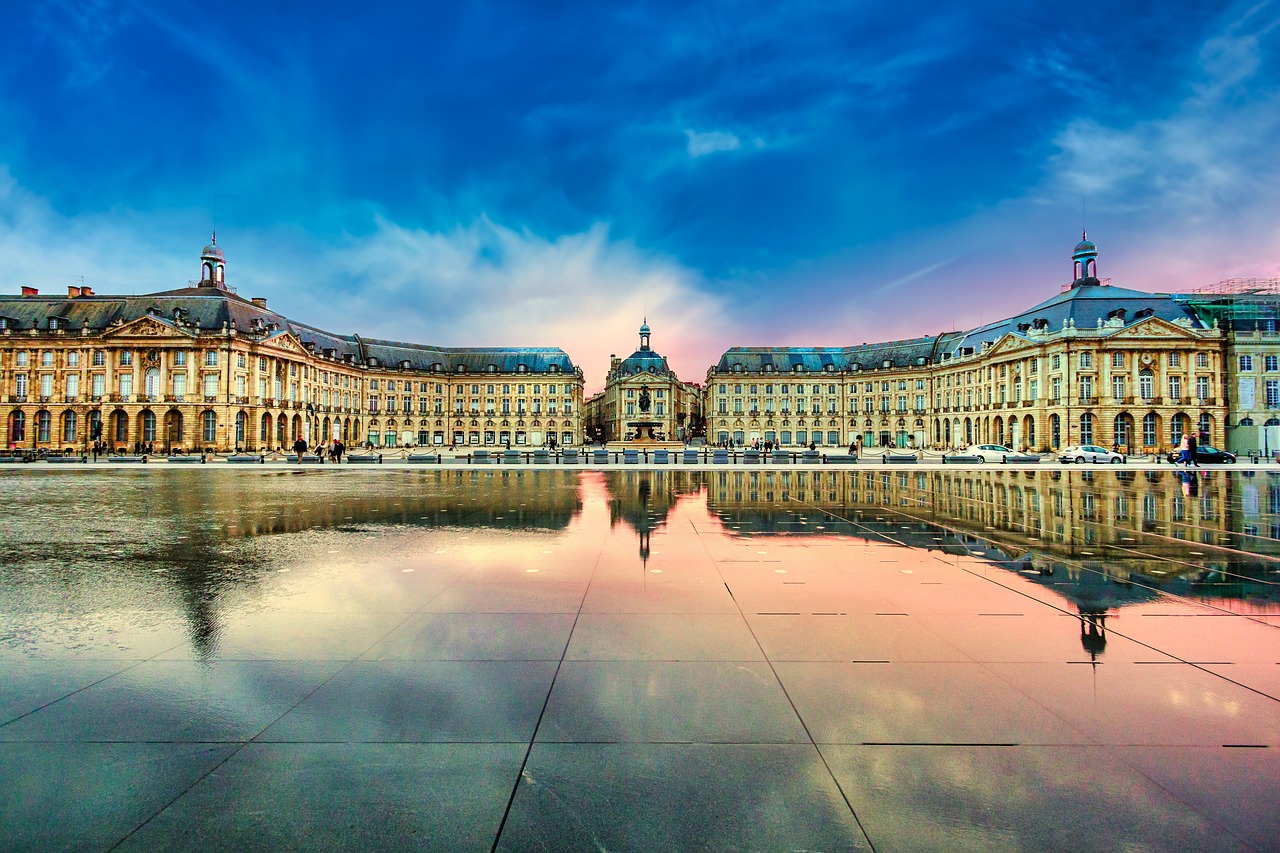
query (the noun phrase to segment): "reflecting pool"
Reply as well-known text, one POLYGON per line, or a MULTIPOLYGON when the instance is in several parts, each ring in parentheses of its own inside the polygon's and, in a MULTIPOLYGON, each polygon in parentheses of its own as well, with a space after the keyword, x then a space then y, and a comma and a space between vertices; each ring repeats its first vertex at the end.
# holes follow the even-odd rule
POLYGON ((1280 475, 1258 471, 776 470, 682 471, 239 469, 0 471, 0 850, 68 849, 851 850, 1277 849, 1280 830, 1280 475))

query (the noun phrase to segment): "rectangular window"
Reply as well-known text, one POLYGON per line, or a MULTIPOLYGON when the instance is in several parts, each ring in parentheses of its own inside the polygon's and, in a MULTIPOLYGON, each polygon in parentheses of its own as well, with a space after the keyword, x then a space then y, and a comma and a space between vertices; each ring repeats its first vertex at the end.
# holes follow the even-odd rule
POLYGON ((1264 371, 1269 372, 1275 372, 1280 369, 1280 356, 1274 355, 1266 355, 1264 358, 1264 371))
POLYGON ((105 374, 96 373, 91 375, 91 395, 94 397, 102 397, 105 393, 105 374))
POLYGON ((216 350, 211 350, 205 352, 205 366, 217 366, 218 362, 218 354, 216 350))
POLYGON ((100 350, 94 350, 92 357, 92 362, 93 366, 105 366, 105 352, 100 350))
POLYGON ((1112 376, 1112 395, 1114 400, 1121 401, 1125 398, 1125 376, 1112 376))
POLYGON ((1079 354, 1079 366, 1082 368, 1092 368, 1092 353, 1088 352, 1083 352, 1079 354))
POLYGON ((237 367, 244 369, 246 365, 246 357, 244 353, 238 353, 237 356, 237 367))
POLYGON ((1196 382, 1196 393, 1199 400, 1203 401, 1208 399, 1209 395, 1209 381, 1207 377, 1197 377, 1196 382))
POLYGON ((27 366, 29 362, 29 355, 27 351, 19 351, 16 355, 16 366, 27 366))
POLYGON ((72 399, 77 398, 79 394, 79 382, 80 378, 79 374, 69 374, 66 378, 66 394, 67 398, 72 399))
POLYGON ((53 393, 53 374, 41 374, 40 379, 40 396, 45 398, 52 397, 53 393))
POLYGON ((1170 352, 1168 355, 1168 367, 1180 367, 1180 353, 1176 352, 1170 352))
POLYGON ((119 357, 119 362, 121 366, 132 366, 133 362, 133 353, 130 351, 121 351, 119 357))
POLYGON ((54 366, 54 353, 51 351, 41 351, 41 366, 54 366))
POLYGON ((71 367, 78 367, 80 363, 80 353, 75 351, 67 353, 67 365, 71 367))
POLYGON ((186 366, 187 362, 187 352, 185 351, 179 350, 174 352, 174 366, 179 367, 186 366))
POLYGON ((1240 372, 1253 371, 1253 361, 1251 355, 1241 355, 1239 358, 1239 368, 1240 372))
POLYGON ((1204 368, 1208 367, 1208 353, 1201 352, 1196 354, 1196 366, 1200 368, 1204 368))
POLYGON ((1114 368, 1124 368, 1124 354, 1117 352, 1112 354, 1111 361, 1111 366, 1114 368))
POLYGON ((120 394, 127 399, 133 394, 133 373, 125 373, 120 375, 119 382, 120 394))
POLYGON ((204 389, 204 397, 215 397, 218 392, 218 374, 208 374, 203 377, 204 389))
POLYGON ((1280 409, 1280 380, 1269 380, 1265 380, 1265 385, 1266 405, 1268 409, 1280 409))
POLYGON ((1181 397, 1181 376, 1169 376, 1169 394, 1172 402, 1176 403, 1181 397))

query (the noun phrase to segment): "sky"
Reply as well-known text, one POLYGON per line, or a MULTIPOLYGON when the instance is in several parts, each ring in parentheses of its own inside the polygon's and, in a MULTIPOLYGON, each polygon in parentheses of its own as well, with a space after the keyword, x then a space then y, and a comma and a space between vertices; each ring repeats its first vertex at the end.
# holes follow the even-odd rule
POLYGON ((1233 277, 1280 277, 1280 2, 918 2, 498 3, 188 3, 45 0, 10 7, 0 39, 0 293, 31 285, 53 294, 82 281, 101 293, 143 293, 179 287, 199 277, 199 251, 216 227, 230 285, 296 320, 336 332, 449 346, 560 346, 584 369, 589 393, 602 385, 610 354, 629 355, 646 316, 654 345, 684 380, 699 381, 728 346, 839 346, 927 335, 1002 318, 1053 296, 1071 277, 1071 251, 1084 226, 1100 248, 1099 275, 1136 290, 1183 291, 1233 277))

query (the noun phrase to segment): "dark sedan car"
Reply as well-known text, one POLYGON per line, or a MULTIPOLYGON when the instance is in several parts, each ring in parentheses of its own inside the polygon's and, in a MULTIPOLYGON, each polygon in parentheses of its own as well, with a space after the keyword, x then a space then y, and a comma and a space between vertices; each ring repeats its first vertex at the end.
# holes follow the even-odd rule
MULTIPOLYGON (((1206 445, 1199 445, 1196 450, 1196 463, 1235 463, 1237 458, 1235 454, 1206 445)), ((1180 452, 1176 450, 1167 455, 1168 461, 1176 464, 1179 460, 1180 452)))

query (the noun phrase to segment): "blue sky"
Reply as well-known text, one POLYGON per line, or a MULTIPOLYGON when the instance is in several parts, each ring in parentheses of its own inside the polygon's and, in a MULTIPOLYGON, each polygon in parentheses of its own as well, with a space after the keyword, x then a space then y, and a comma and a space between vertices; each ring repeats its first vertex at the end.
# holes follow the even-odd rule
POLYGON ((441 344, 562 345, 598 387, 610 352, 629 353, 642 315, 682 378, 697 380, 728 345, 839 345, 925 334, 995 319, 1051 296, 1070 275, 1070 252, 1084 221, 1101 248, 1100 273, 1136 289, 1183 290, 1233 276, 1280 276, 1280 3, 831 3, 483 3, 452 4, 45 2, 15 6, 0 40, 0 248, 5 293, 29 283, 51 293, 83 278, 100 292, 143 292, 180 286, 198 274, 198 251, 216 225, 232 285, 293 317, 339 331, 441 344))

